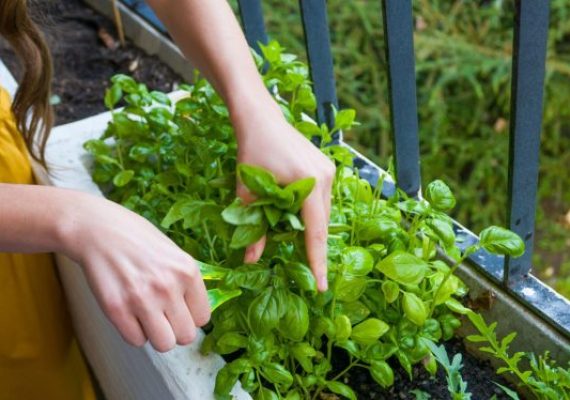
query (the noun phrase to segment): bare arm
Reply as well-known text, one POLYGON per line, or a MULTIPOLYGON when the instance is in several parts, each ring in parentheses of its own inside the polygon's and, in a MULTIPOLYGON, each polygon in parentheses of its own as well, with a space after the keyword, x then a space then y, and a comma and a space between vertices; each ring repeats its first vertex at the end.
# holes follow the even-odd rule
MULTIPOLYGON (((262 166, 272 171, 283 184, 309 176, 317 178, 316 187, 304 204, 302 215, 306 225, 306 238, 307 255, 320 290, 326 290, 327 251, 326 246, 332 181, 335 169, 333 164, 307 140, 287 123, 265 87, 257 71, 244 36, 236 19, 226 0, 148 0, 150 4, 164 23, 184 53, 208 79, 224 99, 228 106, 238 142, 238 161, 262 166)), ((264 247, 264 238, 258 243, 252 246, 246 251, 246 261, 253 262, 260 257, 264 247)), ((238 186, 238 194, 247 201, 252 198, 243 187, 238 186)))
POLYGON ((0 184, 0 252, 60 252, 70 257, 81 264, 92 290, 103 310, 128 343, 139 346, 149 340, 158 351, 168 351, 176 344, 186 344, 193 340, 196 334, 196 326, 202 326, 209 320, 210 312, 204 285, 194 260, 177 246, 145 219, 110 201, 74 191, 42 186, 0 184))

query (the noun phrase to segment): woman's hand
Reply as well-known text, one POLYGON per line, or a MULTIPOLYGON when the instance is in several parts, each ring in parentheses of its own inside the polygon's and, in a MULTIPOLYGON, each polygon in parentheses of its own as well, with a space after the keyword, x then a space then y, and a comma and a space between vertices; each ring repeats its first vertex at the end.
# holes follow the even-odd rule
POLYGON ((75 204, 68 205, 60 232, 63 252, 82 265, 92 290, 105 313, 128 343, 141 347, 148 339, 156 350, 163 352, 170 350, 177 344, 184 345, 193 341, 196 336, 196 329, 206 324, 210 317, 210 309, 207 298, 206 289, 195 261, 148 221, 123 207, 106 200, 86 195, 74 193, 75 204))
MULTIPOLYGON (((280 184, 287 184, 299 179, 310 177, 316 178, 316 184, 311 194, 305 201, 302 211, 302 217, 305 223, 305 239, 308 259, 316 279, 320 291, 327 290, 327 240, 331 201, 331 189, 336 167, 319 149, 287 123, 276 103, 268 96, 263 95, 266 100, 247 111, 232 112, 232 119, 238 142, 238 162, 261 166, 273 172, 280 184)), ((255 262, 261 257, 265 244, 265 237, 246 250, 245 262, 255 262)), ((254 199, 246 188, 238 182, 238 195, 247 203, 254 199)), ((242 111, 245 104, 242 96, 242 111)))

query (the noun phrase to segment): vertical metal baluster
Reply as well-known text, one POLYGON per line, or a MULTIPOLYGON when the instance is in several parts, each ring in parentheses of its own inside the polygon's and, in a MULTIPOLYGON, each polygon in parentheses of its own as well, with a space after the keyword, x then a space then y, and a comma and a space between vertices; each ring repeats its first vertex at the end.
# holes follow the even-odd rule
POLYGON ((383 12, 386 56, 388 68, 389 95, 393 136, 396 175, 398 187, 410 195, 415 196, 420 189, 421 183, 419 149, 418 121, 416 91, 415 62, 413 36, 412 0, 382 0, 383 12))
POLYGON ((334 118, 331 106, 338 107, 333 67, 333 63, 327 16, 327 9, 326 0, 300 0, 301 11, 305 36, 306 46, 312 81, 314 86, 313 90, 317 99, 317 119, 319 123, 325 123, 330 127, 334 126, 334 118))
POLYGON ((504 271, 504 280, 510 287, 525 276, 531 268, 533 248, 539 164, 540 139, 543 105, 543 92, 549 16, 549 0, 517 0, 513 53, 513 65, 509 156, 508 217, 509 228, 521 236, 525 242, 526 250, 522 257, 514 259, 506 257, 504 271))
POLYGON ((246 38, 250 47, 260 54, 260 49, 258 43, 267 44, 268 40, 264 22, 262 6, 260 0, 238 0, 240 15, 241 17, 246 38))

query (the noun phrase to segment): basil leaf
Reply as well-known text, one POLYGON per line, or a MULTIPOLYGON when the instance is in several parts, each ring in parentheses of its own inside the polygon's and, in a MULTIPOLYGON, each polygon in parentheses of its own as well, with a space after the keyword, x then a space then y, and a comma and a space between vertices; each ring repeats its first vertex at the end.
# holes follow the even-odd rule
POLYGON ((262 210, 258 207, 250 206, 243 204, 242 199, 236 198, 229 206, 224 209, 221 215, 226 222, 233 225, 261 225, 263 216, 262 210))
POLYGON ((351 335, 351 339, 357 343, 365 345, 369 345, 374 343, 383 335, 389 330, 390 326, 383 321, 379 319, 375 318, 370 318, 353 327, 351 335))
POLYGON ((428 185, 426 189, 426 200, 430 203, 432 207, 440 211, 447 211, 453 209, 456 203, 456 199, 450 189, 443 181, 439 180, 435 180, 428 185))
POLYGON ((402 306, 406 317, 415 324, 419 326, 423 326, 428 316, 428 310, 423 301, 416 295, 408 292, 403 292, 402 306))
POLYGON ((350 319, 345 315, 337 315, 334 321, 335 326, 336 340, 343 341, 347 340, 350 336, 352 331, 352 327, 350 319))
POLYGON ((114 176, 113 180, 113 184, 117 187, 122 187, 128 184, 133 178, 135 174, 136 173, 132 170, 123 170, 114 176))
POLYGON ((291 349, 291 353, 305 371, 309 373, 313 373, 313 365, 312 358, 316 356, 317 352, 310 344, 306 342, 298 343, 292 345, 291 349))
POLYGON ((112 110, 114 109, 115 105, 119 102, 122 97, 122 90, 120 85, 118 84, 113 84, 111 87, 106 90, 104 99, 104 103, 107 109, 112 110))
POLYGON ((289 212, 296 214, 301 208, 305 200, 311 193, 316 183, 316 179, 312 177, 301 179, 286 186, 284 190, 292 195, 294 199, 293 203, 290 208, 289 212))
POLYGON ((397 250, 390 254, 385 258, 375 265, 377 269, 389 278, 399 283, 410 285, 418 285, 423 279, 429 267, 425 261, 413 255, 403 251, 397 250))
POLYGON ((400 288, 398 284, 393 281, 389 280, 385 280, 382 284, 381 288, 387 303, 392 303, 398 299, 400 292, 400 288))
POLYGON ((364 276, 371 272, 374 266, 374 261, 372 256, 366 249, 361 247, 354 246, 352 247, 348 247, 344 249, 341 255, 341 261, 344 266, 346 271, 352 275, 359 276, 364 276))
POLYGON ((366 278, 362 277, 356 277, 348 275, 337 278, 334 286, 334 290, 336 295, 337 300, 345 302, 353 302, 359 299, 365 291, 367 287, 367 282, 366 278))
POLYGON ((394 382, 394 373, 392 369, 387 362, 383 361, 377 361, 375 360, 371 362, 370 368, 370 372, 372 377, 381 387, 386 388, 392 386, 394 382))
POLYGON ((285 367, 280 364, 272 362, 262 365, 261 371, 265 378, 269 380, 272 383, 282 385, 285 387, 289 387, 293 382, 293 377, 289 371, 285 367))
POLYGON ((355 392, 347 385, 338 381, 330 381, 326 383, 326 385, 327 389, 334 393, 342 396, 350 400, 357 400, 357 398, 355 392))
POLYGON ((274 294, 274 289, 271 287, 265 289, 250 303, 248 311, 248 320, 251 330, 256 334, 260 336, 265 335, 278 326, 280 315, 279 316, 281 306, 278 302, 278 298, 274 294))
POLYGON ((293 293, 289 293, 287 301, 285 314, 281 319, 279 325, 279 332, 286 338, 296 341, 303 339, 309 328, 309 311, 304 299, 293 293))
POLYGON ((225 284, 230 287, 239 287, 251 290, 257 290, 266 287, 271 277, 271 270, 264 266, 255 264, 248 264, 236 268, 232 270, 229 270, 224 280, 225 284))
POLYGON ((284 269, 287 276, 293 280, 298 287, 302 290, 316 292, 317 288, 317 284, 313 274, 311 270, 304 264, 297 262, 286 264, 284 269))
POLYGON ((352 302, 337 302, 337 311, 340 313, 345 314, 349 317, 351 324, 356 324, 360 322, 366 318, 370 314, 370 310, 365 304, 360 301, 356 301, 352 302))
POLYGON ((260 197, 266 197, 272 193, 277 189, 279 189, 275 176, 263 168, 251 165, 244 164, 240 164, 237 169, 237 173, 240 180, 247 188, 251 193, 260 197))
POLYGON ((230 270, 229 269, 204 263, 199 261, 196 261, 199 267, 201 275, 203 280, 222 280, 230 270))
POLYGON ((480 235, 480 245, 486 250, 492 253, 511 256, 514 257, 519 257, 524 254, 525 248, 524 242, 522 240, 516 233, 504 228, 496 226, 492 226, 483 230, 480 235))
POLYGON ((226 302, 232 299, 241 295, 241 290, 237 289, 232 290, 216 289, 211 289, 207 291, 209 303, 212 311, 216 310, 220 306, 226 302))
POLYGON ((230 247, 234 249, 238 249, 246 247, 256 242, 264 236, 267 230, 267 226, 264 221, 263 223, 256 225, 241 225, 236 228, 232 236, 230 247))

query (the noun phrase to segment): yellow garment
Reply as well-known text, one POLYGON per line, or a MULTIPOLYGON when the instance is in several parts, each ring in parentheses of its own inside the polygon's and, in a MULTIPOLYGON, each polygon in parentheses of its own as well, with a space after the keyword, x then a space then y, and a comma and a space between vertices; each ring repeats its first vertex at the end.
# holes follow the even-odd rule
MULTIPOLYGON (((72 331, 61 286, 50 254, 36 254, 32 255, 0 253, 0 400, 95 400, 88 373, 72 331)), ((0 183, 34 184, 33 177, 25 145, 15 126, 15 122, 10 110, 10 98, 6 91, 0 88, 0 183)))

